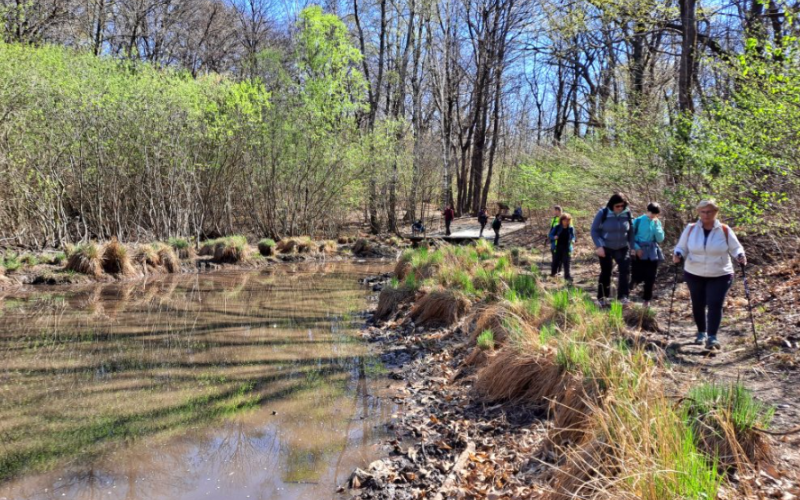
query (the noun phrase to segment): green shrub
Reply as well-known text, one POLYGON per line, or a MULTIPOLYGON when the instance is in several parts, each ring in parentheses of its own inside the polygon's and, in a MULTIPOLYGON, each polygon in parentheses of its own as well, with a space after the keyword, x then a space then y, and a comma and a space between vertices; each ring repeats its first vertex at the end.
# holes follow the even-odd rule
POLYGON ((693 415, 705 415, 722 412, 728 414, 737 432, 749 431, 756 427, 764 429, 768 428, 774 416, 775 408, 757 401, 749 390, 739 383, 728 384, 706 383, 694 388, 689 391, 685 404, 693 415))
POLYGON ((183 250, 188 249, 190 245, 189 241, 183 238, 168 238, 168 245, 172 247, 173 249, 178 250, 183 250))
POLYGON ((6 254, 3 260, 3 266, 7 271, 12 272, 16 271, 22 267, 22 263, 20 259, 18 254, 14 252, 9 252, 11 253, 6 254))
POLYGON ((494 350, 494 333, 490 330, 485 330, 477 337, 477 345, 480 349, 485 350, 494 350))

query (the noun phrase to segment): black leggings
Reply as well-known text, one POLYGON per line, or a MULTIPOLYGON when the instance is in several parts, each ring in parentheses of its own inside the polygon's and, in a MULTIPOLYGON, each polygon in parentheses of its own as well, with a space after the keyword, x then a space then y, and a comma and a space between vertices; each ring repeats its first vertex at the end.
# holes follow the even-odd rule
POLYGON ((570 279, 571 277, 570 273, 571 255, 567 252, 553 252, 553 258, 551 268, 551 276, 556 276, 560 271, 563 265, 565 279, 570 279))
POLYGON ((599 279, 598 290, 598 299, 604 299, 610 296, 610 287, 614 261, 618 266, 619 274, 617 294, 618 299, 626 298, 629 294, 629 284, 630 264, 629 247, 615 250, 604 248, 605 252, 605 257, 600 258, 601 271, 599 279))
POLYGON ((721 323, 724 301, 733 281, 733 274, 717 277, 707 278, 684 272, 684 277, 690 291, 693 316, 699 332, 704 332, 711 336, 716 336, 721 323))
POLYGON ((494 244, 495 246, 499 245, 500 235, 500 230, 498 229, 494 229, 493 227, 494 234, 495 232, 494 244))
POLYGON ((644 302, 652 300, 654 286, 656 279, 659 261, 637 259, 632 262, 633 272, 633 276, 632 281, 641 282, 644 284, 643 297, 644 302))

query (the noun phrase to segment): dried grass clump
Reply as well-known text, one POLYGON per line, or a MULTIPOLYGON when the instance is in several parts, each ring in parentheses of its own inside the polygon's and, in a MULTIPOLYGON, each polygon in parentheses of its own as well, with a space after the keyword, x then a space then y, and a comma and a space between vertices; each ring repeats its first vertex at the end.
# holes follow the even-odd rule
POLYGON ((299 238, 284 238, 277 243, 276 247, 276 251, 281 254, 292 254, 298 251, 299 243, 299 238))
POLYGON ((257 246, 260 254, 263 256, 271 256, 275 254, 277 244, 274 240, 266 238, 268 239, 263 239, 259 241, 257 246))
POLYGON ((209 256, 213 257, 217 243, 218 243, 219 239, 211 239, 213 240, 208 240, 204 242, 200 247, 198 254, 200 256, 209 256))
POLYGON ((540 409, 546 409, 549 405, 548 399, 556 395, 562 379, 562 371, 553 360, 552 349, 546 348, 540 349, 521 349, 506 348, 501 350, 497 354, 485 368, 479 372, 475 384, 475 389, 482 398, 490 402, 506 401, 515 403, 531 405, 540 409))
POLYGON ((111 274, 125 276, 130 276, 135 274, 135 270, 131 264, 131 261, 126 247, 114 239, 104 246, 102 257, 102 268, 106 273, 111 274))
POLYGON ((378 305, 375 314, 375 318, 379 320, 386 320, 396 313, 401 304, 413 298, 415 292, 411 289, 404 287, 395 288, 393 287, 385 287, 381 292, 379 296, 378 305))
POLYGON ((316 243, 308 237, 302 237, 298 238, 297 251, 301 254, 310 254, 316 252, 317 247, 316 243))
POLYGON ((99 247, 95 242, 82 244, 70 249, 65 269, 66 270, 92 276, 100 276, 103 272, 103 266, 101 260, 99 247))
POLYGON ((623 315, 624 320, 627 325, 632 328, 637 328, 644 331, 653 332, 659 332, 660 330, 655 311, 652 309, 643 307, 638 305, 624 310, 623 315))
POLYGON ((338 247, 336 241, 330 240, 325 240, 319 243, 318 251, 325 255, 329 255, 337 253, 338 247))
POLYGON ((169 273, 179 273, 181 270, 178 256, 172 246, 164 244, 158 244, 154 245, 157 252, 158 259, 165 270, 169 273))
POLYGON ((155 270, 161 266, 161 261, 159 257, 157 249, 152 245, 139 245, 134 253, 134 262, 139 265, 146 265, 149 270, 155 270))
POLYGON ((510 337, 512 337, 518 340, 522 340, 536 333, 531 324, 509 308, 508 304, 499 303, 501 304, 492 304, 482 308, 473 314, 474 321, 468 341, 469 344, 474 344, 480 334, 486 331, 491 331, 493 335, 494 343, 498 345, 503 345, 507 343, 510 337))
POLYGON ((471 304, 468 299, 459 293, 448 290, 435 290, 426 294, 417 301, 411 311, 410 316, 417 325, 429 327, 449 326, 453 324, 468 311, 471 304))

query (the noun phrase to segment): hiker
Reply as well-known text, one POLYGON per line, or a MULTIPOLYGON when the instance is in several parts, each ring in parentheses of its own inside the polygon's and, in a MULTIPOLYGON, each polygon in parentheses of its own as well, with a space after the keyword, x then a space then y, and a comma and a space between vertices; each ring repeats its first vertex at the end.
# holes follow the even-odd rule
POLYGON ((574 228, 572 226, 572 218, 570 214, 564 213, 560 218, 560 224, 552 228, 548 237, 555 242, 555 247, 551 269, 551 277, 555 277, 558 273, 563 264, 565 280, 572 282, 570 271, 571 255, 575 238, 574 228))
POLYGON ((478 221, 481 227, 479 235, 479 238, 481 238, 483 234, 486 225, 487 225, 489 217, 485 207, 479 211, 478 216, 478 221))
POLYGON ((517 206, 514 211, 511 217, 512 222, 513 221, 519 221, 524 222, 524 218, 522 208, 521 206, 517 206))
MULTIPOLYGON (((561 206, 557 205, 553 207, 553 216, 550 221, 548 231, 548 235, 546 238, 546 242, 549 242, 550 245, 552 261, 554 262, 556 261, 555 257, 556 243, 550 236, 550 234, 554 228, 557 228, 560 224, 560 219, 563 211, 561 206)), ((557 273, 560 272, 560 268, 561 267, 557 268, 557 273)))
POLYGON ((634 245, 632 225, 632 216, 628 206, 628 201, 623 193, 615 193, 610 198, 606 207, 600 209, 594 218, 591 228, 591 236, 596 248, 596 253, 599 257, 601 268, 598 286, 598 303, 602 307, 608 304, 613 266, 617 263, 619 274, 617 292, 617 298, 624 305, 628 305, 630 262, 630 253, 634 245))
POLYGON ((500 230, 502 225, 501 215, 498 211, 492 223, 492 228, 495 234, 494 243, 495 247, 499 245, 500 234, 500 230))
POLYGON ((422 220, 417 220, 412 226, 412 235, 417 235, 421 234, 425 232, 425 228, 422 222, 422 220))
POLYGON ((651 202, 647 207, 647 213, 633 220, 634 246, 635 253, 632 264, 631 290, 639 283, 643 283, 644 287, 642 296, 644 308, 649 307, 657 274, 659 262, 664 261, 664 256, 659 244, 664 241, 665 235, 659 216, 660 212, 660 207, 658 203, 651 202))
POLYGON ((451 231, 450 226, 455 217, 455 213, 451 205, 448 204, 446 208, 443 213, 445 222, 446 230, 446 235, 451 235, 451 231))
POLYGON ((685 259, 684 278, 690 290, 693 317, 698 331, 695 341, 699 346, 705 342, 706 349, 720 349, 717 335, 722 318, 724 300, 733 282, 734 270, 730 256, 734 256, 740 265, 746 265, 745 251, 731 228, 717 220, 719 208, 714 199, 702 200, 696 207, 699 218, 697 222, 689 224, 684 230, 674 251, 673 260, 677 265, 685 259))

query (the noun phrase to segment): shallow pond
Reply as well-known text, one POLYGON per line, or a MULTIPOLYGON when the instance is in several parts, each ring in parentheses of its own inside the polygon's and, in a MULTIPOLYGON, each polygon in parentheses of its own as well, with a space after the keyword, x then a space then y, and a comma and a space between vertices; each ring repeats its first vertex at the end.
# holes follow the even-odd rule
POLYGON ((354 333, 362 322, 357 313, 366 308, 369 291, 358 283, 358 278, 387 271, 389 263, 319 264, 276 267, 266 271, 169 276, 149 281, 97 285, 81 288, 41 288, 31 293, 6 294, 0 301, 0 499, 247 499, 330 499, 356 466, 363 466, 380 453, 375 447, 393 408, 377 396, 385 385, 381 365, 354 333))

